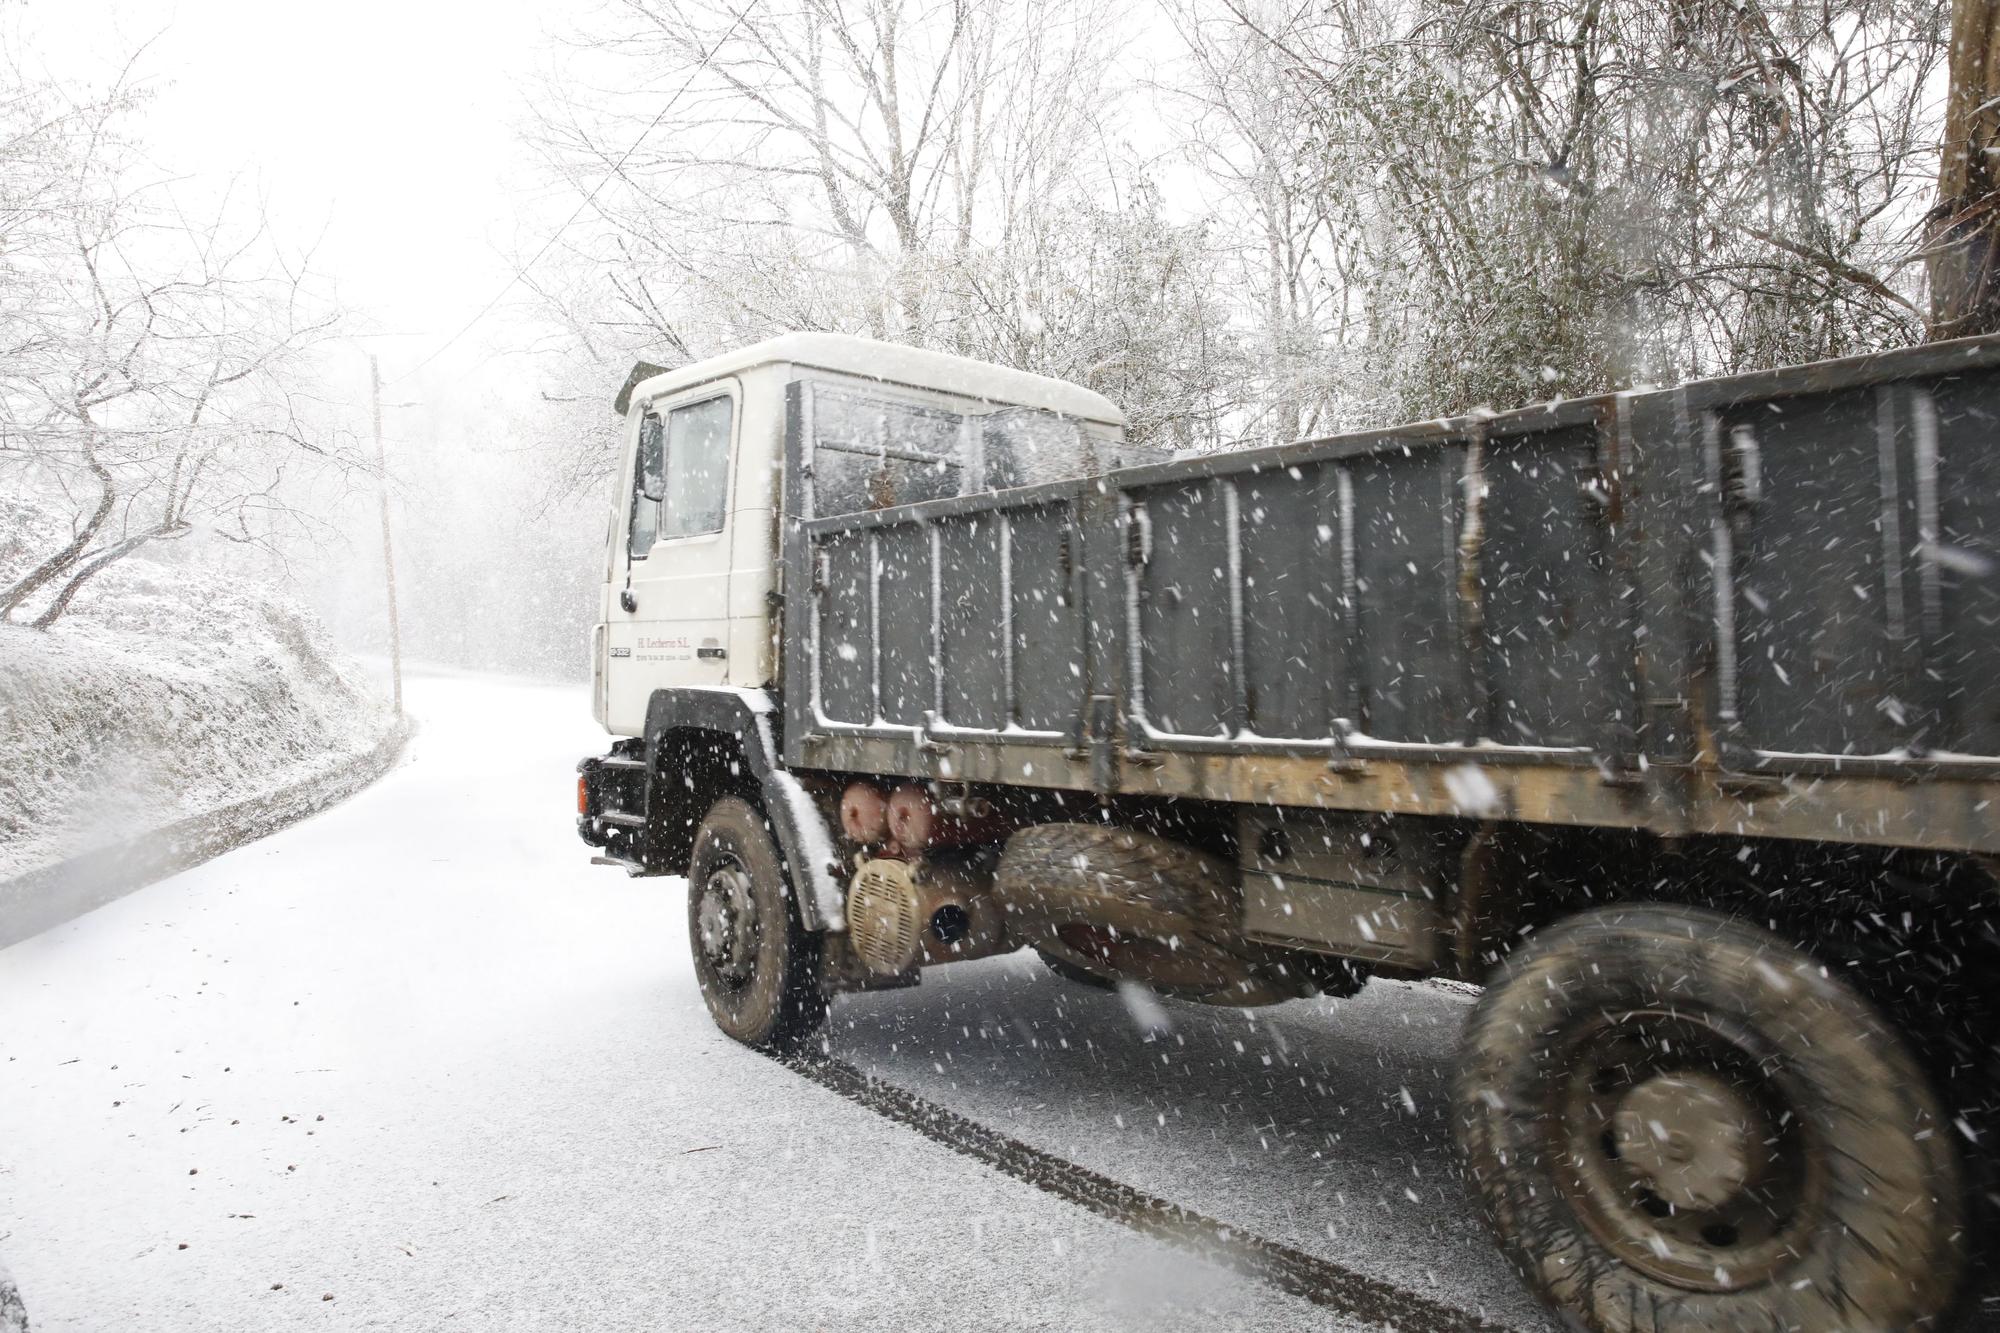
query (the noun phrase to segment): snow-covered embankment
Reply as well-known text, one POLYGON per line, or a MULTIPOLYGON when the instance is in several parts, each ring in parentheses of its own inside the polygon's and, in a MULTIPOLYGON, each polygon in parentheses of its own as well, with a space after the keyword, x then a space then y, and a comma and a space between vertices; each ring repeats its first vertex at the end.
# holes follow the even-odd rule
POLYGON ((131 558, 104 572, 49 631, 0 624, 0 943, 34 932, 96 905, 144 878, 200 859, 346 795, 392 762, 400 741, 384 702, 331 647, 317 619, 268 589, 182 566, 131 558))

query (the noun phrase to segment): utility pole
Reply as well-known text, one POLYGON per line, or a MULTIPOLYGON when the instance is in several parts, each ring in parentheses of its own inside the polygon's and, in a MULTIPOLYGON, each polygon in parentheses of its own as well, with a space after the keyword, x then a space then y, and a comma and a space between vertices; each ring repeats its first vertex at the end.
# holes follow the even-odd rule
POLYGON ((400 638, 392 548, 385 454, 382 425, 381 383, 377 358, 371 352, 370 361, 373 431, 377 464, 383 555, 386 585, 394 706, 396 717, 401 718, 403 712, 400 638))

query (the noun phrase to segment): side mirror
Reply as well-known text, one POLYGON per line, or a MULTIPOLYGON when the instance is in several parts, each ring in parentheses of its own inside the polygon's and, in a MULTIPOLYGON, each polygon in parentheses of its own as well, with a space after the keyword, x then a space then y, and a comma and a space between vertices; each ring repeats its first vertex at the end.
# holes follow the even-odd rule
POLYGON ((666 491, 665 426, 660 417, 648 412, 642 421, 636 472, 636 489, 645 500, 655 503, 664 502, 666 491))

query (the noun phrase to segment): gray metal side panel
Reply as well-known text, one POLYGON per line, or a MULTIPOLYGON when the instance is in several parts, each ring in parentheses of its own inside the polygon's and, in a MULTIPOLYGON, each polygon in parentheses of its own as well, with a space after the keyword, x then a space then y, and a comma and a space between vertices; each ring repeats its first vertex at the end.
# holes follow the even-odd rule
MULTIPOLYGON (((1965 375, 1931 383, 1937 432, 1937 541, 1949 557, 1943 561, 1906 561, 1906 608, 1914 597, 1919 650, 1929 674, 1914 693, 1935 716, 1939 746, 1979 755, 2000 754, 2000 585, 2000 416, 2000 387, 1992 376, 1965 375)), ((1916 503, 1923 493, 1913 477, 1912 506, 1918 508, 1917 543, 1925 541, 1922 510, 1916 503)))
POLYGON ((1083 692, 1083 618, 1073 584, 1080 547, 1071 503, 1058 502, 1009 510, 1007 540, 1010 606, 1012 722, 1029 731, 1066 732, 1076 723, 1083 692))
POLYGON ((873 666, 879 689, 879 716, 886 722, 912 727, 921 726, 935 707, 932 624, 935 613, 931 570, 935 567, 928 524, 910 524, 881 530, 877 535, 879 575, 876 641, 878 648, 873 666))
POLYGON ((1355 673, 1342 557, 1340 469, 1319 464, 1244 479, 1239 485, 1242 523, 1243 601, 1246 715, 1250 728, 1262 735, 1330 738, 1341 730, 1340 719, 1353 716, 1348 701, 1355 673))
POLYGON ((1598 432, 1591 426, 1575 426, 1536 436, 1494 440, 1485 462, 1485 534, 1479 564, 1484 616, 1482 637, 1490 703, 1480 732, 1504 743, 1587 746, 1599 743, 1605 723, 1618 711, 1626 678, 1618 668, 1627 651, 1625 624, 1610 611, 1618 605, 1609 548, 1608 501, 1600 469, 1598 432))
MULTIPOLYGON (((1472 762, 1574 770, 1621 793, 1572 803, 1580 820, 1662 829, 1781 827, 1798 837, 1801 816, 1730 809, 1781 776, 1991 784, 2000 780, 2000 339, 1981 341, 1812 367, 1128 470, 1097 481, 1061 483, 786 524, 788 579, 812 589, 809 616, 788 602, 787 741, 794 763, 894 762, 910 773, 1023 773, 1059 786, 1154 792, 1195 773, 1193 795, 1230 786, 1212 765, 1231 756, 1324 760, 1329 770, 1472 762), (815 626, 817 645, 801 647, 793 624, 815 626), (1045 764, 1022 757, 1036 745, 1060 752, 1045 764)), ((1832 839, 1852 834, 1839 788, 1817 793, 1832 839)), ((1946 825, 1960 830, 1977 802, 1961 784, 1946 825)), ((1356 809, 1376 777, 1322 803, 1356 809)), ((1881 827, 1921 824, 1921 812, 1898 803, 1881 827)))
POLYGON ((1009 607, 1003 567, 1008 541, 1009 513, 984 513, 937 520, 931 527, 939 547, 936 567, 939 585, 939 672, 942 685, 942 716, 960 726, 999 730, 1011 719, 1004 664, 1009 607))

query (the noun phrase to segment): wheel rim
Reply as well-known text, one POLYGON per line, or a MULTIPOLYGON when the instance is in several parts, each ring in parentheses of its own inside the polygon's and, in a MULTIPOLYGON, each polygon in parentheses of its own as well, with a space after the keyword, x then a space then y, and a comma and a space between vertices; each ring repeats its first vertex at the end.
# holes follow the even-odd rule
POLYGON ((1587 1227, 1628 1265, 1676 1287, 1725 1293, 1765 1283, 1806 1252, 1805 1239, 1818 1222, 1822 1184, 1806 1125, 1772 1059, 1752 1035, 1712 1015, 1642 1010, 1606 1015, 1576 1038, 1554 1130, 1566 1195, 1587 1227))
POLYGON ((710 968, 731 989, 741 989, 754 975, 762 930, 749 872, 732 856, 724 856, 700 883, 696 914, 697 945, 710 968))

